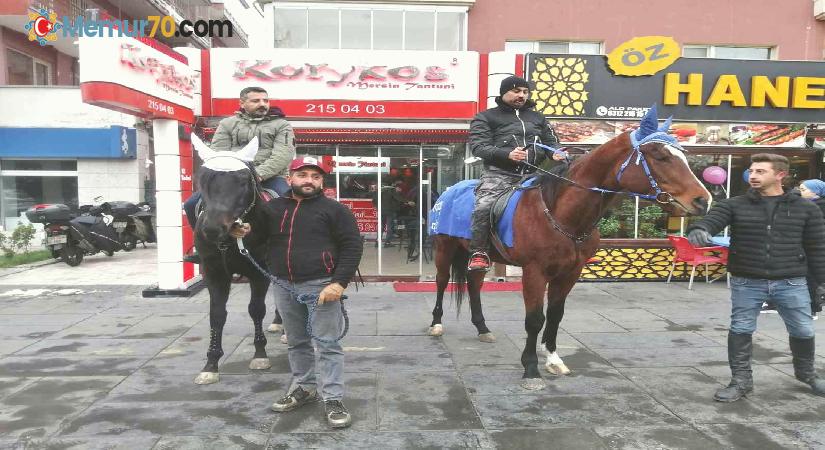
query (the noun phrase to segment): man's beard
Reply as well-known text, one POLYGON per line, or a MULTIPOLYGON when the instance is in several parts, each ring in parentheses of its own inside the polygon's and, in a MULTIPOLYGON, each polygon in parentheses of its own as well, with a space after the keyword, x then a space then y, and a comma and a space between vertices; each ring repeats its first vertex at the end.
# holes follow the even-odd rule
POLYGON ((258 108, 249 113, 248 111, 248 114, 254 117, 262 117, 266 116, 268 112, 268 108, 258 108))
POLYGON ((297 196, 306 198, 313 197, 317 195, 321 192, 322 188, 320 187, 315 188, 314 186, 308 185, 302 185, 294 184, 291 186, 293 194, 297 196), (306 187, 311 187, 313 188, 311 192, 308 192, 303 189, 306 187))

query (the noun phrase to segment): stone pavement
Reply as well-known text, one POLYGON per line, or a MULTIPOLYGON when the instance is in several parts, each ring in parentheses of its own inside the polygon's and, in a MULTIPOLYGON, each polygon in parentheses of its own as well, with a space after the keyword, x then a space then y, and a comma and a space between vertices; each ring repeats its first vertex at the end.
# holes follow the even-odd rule
MULTIPOLYGON (((825 448, 825 399, 810 396, 807 387, 793 380, 786 333, 777 315, 762 315, 755 341, 755 394, 733 405, 713 402, 711 393, 728 381, 725 345, 729 303, 724 283, 698 284, 689 292, 685 283, 579 283, 571 294, 560 334, 560 353, 574 374, 556 379, 544 373, 549 387, 536 393, 520 389, 520 352, 524 342, 523 309, 519 294, 491 293, 485 296, 485 314, 498 342, 488 345, 477 340, 466 306, 458 320, 453 305, 446 305, 444 337, 425 337, 433 302, 433 294, 397 294, 389 284, 373 284, 352 293, 348 306, 353 325, 345 339, 347 394, 345 402, 355 417, 351 429, 331 432, 323 420, 321 403, 286 414, 272 413, 268 407, 290 383, 286 349, 272 334, 267 347, 273 368, 253 373, 246 367, 252 354, 251 323, 246 312, 248 286, 233 286, 219 384, 198 387, 191 382, 204 364, 208 333, 208 294, 204 291, 191 298, 141 299, 142 285, 88 284, 78 274, 79 284, 59 285, 48 280, 68 277, 65 263, 29 270, 42 273, 40 285, 12 285, 0 277, 0 448, 144 449, 325 448, 486 448, 520 449, 679 448, 706 450, 720 448, 825 448)), ((816 323, 821 332, 825 320, 816 323)))

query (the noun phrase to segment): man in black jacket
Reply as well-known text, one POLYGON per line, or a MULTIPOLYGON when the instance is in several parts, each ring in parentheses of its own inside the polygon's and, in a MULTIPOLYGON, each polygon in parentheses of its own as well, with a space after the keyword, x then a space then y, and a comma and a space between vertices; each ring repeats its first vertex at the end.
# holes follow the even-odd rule
MULTIPOLYGON (((269 255, 268 262, 271 273, 283 284, 292 288, 288 290, 275 283, 272 287, 288 340, 288 356, 293 379, 286 395, 274 403, 271 408, 278 413, 290 411, 318 399, 313 342, 307 332, 308 307, 296 301, 299 294, 313 294, 319 296, 312 323, 312 333, 320 339, 314 341, 320 355, 319 377, 323 388, 321 392, 325 405, 327 423, 334 428, 349 427, 352 418, 342 402, 344 393, 343 376, 344 354, 340 343, 334 340, 341 334, 342 312, 339 301, 348 283, 356 272, 363 250, 362 241, 355 217, 347 207, 322 195, 323 176, 328 170, 318 158, 306 156, 297 158, 290 163, 288 181, 292 190, 291 196, 274 199, 266 205, 270 222, 269 255)), ((250 230, 249 224, 244 224, 242 235, 250 230)))
MULTIPOLYGON (((472 119, 469 135, 469 141, 472 154, 484 160, 484 171, 475 190, 475 202, 472 222, 469 270, 489 270, 490 262, 487 252, 489 246, 490 220, 490 209, 496 198, 519 183, 523 176, 536 171, 532 166, 538 166, 545 158, 545 152, 528 146, 537 143, 553 147, 559 145, 556 136, 544 116, 531 109, 536 104, 529 99, 529 85, 522 77, 510 76, 501 81, 500 96, 495 99, 498 106, 479 113, 472 119)), ((554 154, 553 158, 557 160, 565 159, 563 154, 554 154)))
POLYGON ((728 269, 731 275, 731 295, 732 307, 731 322, 728 338, 728 357, 733 377, 728 386, 717 391, 714 396, 716 401, 733 402, 753 391, 751 366, 752 348, 752 337, 763 300, 767 299, 775 304, 788 330, 795 376, 801 381, 810 385, 816 395, 825 396, 825 381, 817 376, 814 367, 815 343, 806 273, 809 266, 813 276, 819 284, 825 283, 825 223, 821 212, 815 204, 789 192, 784 192, 781 184, 789 169, 788 159, 783 156, 772 154, 760 154, 752 156, 749 179, 751 189, 744 195, 720 201, 711 210, 707 216, 688 229, 688 238, 693 245, 702 247, 710 245, 710 238, 729 225, 731 239, 728 269))

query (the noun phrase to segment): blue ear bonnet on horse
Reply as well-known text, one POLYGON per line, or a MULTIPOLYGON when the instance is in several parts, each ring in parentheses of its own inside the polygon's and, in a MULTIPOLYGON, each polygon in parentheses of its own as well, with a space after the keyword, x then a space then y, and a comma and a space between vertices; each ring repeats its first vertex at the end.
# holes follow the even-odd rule
POLYGON ((639 128, 630 133, 630 137, 634 148, 637 148, 649 142, 658 142, 682 149, 676 138, 668 134, 667 132, 672 122, 672 116, 667 119, 660 127, 658 122, 656 106, 654 103, 641 120, 639 128))

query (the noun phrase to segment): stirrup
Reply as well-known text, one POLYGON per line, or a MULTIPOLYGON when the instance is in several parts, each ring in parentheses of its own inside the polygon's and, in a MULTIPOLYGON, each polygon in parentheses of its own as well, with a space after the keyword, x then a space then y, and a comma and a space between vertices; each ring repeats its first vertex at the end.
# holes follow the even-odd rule
POLYGON ((491 265, 491 261, 487 253, 482 251, 477 251, 479 252, 475 252, 471 255, 467 269, 470 271, 488 271, 491 265), (477 266, 475 264, 477 262, 481 264, 477 266), (482 260, 484 261, 477 261, 482 260))

